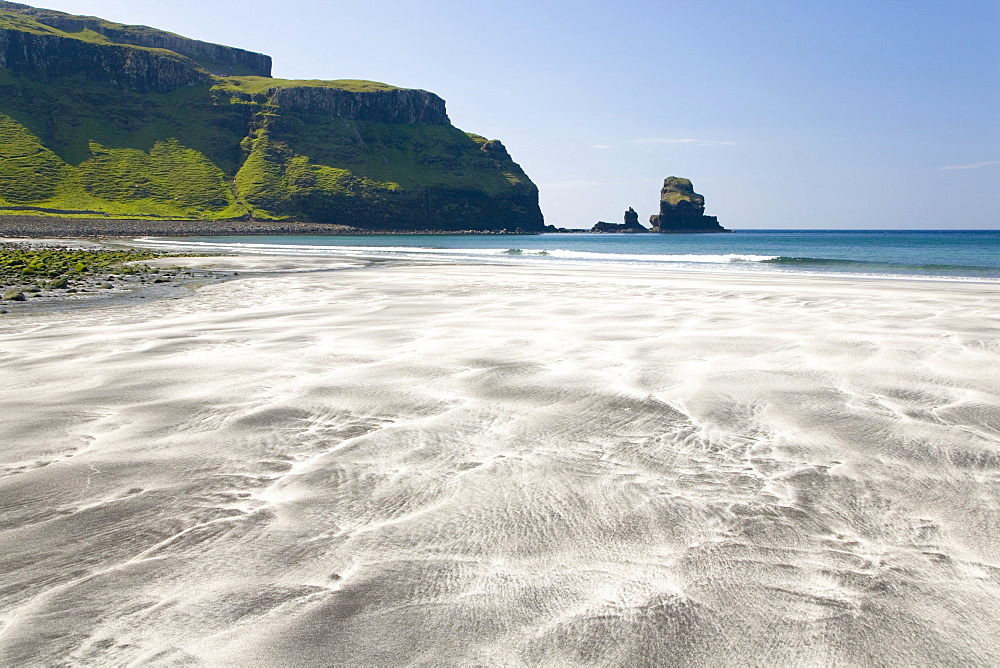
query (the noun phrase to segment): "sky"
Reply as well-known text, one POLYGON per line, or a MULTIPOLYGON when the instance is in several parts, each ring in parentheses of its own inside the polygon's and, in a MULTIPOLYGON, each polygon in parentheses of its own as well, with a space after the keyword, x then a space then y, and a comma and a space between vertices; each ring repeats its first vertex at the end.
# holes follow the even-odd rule
POLYGON ((539 188, 545 222, 561 227, 589 228, 598 220, 621 222, 625 208, 634 207, 644 223, 656 210, 664 177, 686 176, 706 198, 706 212, 731 229, 1000 229, 1000 0, 683 0, 638 1, 304 0, 282 3, 260 0, 38 0, 28 4, 164 29, 190 37, 266 53, 274 58, 273 76, 285 78, 365 79, 432 91, 444 98, 454 126, 500 140, 539 188))

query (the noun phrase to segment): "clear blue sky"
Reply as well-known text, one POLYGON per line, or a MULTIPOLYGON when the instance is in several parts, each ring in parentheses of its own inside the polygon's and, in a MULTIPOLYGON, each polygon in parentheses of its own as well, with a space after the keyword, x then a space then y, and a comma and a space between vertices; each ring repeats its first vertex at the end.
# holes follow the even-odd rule
POLYGON ((643 221, 656 210, 663 177, 688 176, 707 199, 707 211, 729 228, 1000 228, 1000 0, 727 0, 595 1, 301 0, 281 3, 259 0, 38 0, 30 4, 129 23, 150 25, 192 37, 267 53, 274 58, 274 75, 283 78, 368 79, 433 91, 446 99, 453 124, 502 141, 538 186, 547 223, 568 227, 589 227, 597 220, 619 221, 626 207, 635 207, 643 221))

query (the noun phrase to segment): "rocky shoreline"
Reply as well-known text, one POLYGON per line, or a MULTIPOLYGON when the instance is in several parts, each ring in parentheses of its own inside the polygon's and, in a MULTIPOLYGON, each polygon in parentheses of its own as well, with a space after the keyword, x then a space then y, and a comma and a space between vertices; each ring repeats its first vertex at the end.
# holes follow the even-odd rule
POLYGON ((82 241, 69 243, 6 240, 0 243, 0 316, 4 316, 50 308, 81 307, 133 299, 180 298, 206 283, 233 278, 238 272, 213 271, 205 268, 193 269, 179 264, 166 267, 150 266, 145 260, 175 257, 167 253, 146 251, 132 254, 145 258, 103 265, 98 262, 84 270, 75 270, 28 273, 14 265, 20 258, 33 258, 43 254, 56 258, 83 255, 87 258, 115 257, 129 253, 113 246, 82 241))
POLYGON ((519 230, 484 231, 480 230, 443 231, 439 230, 373 230, 333 224, 287 221, 248 221, 234 220, 212 221, 90 218, 70 218, 42 216, 0 215, 0 237, 47 238, 130 238, 144 236, 255 236, 278 235, 358 235, 362 236, 394 234, 417 235, 442 234, 525 234, 519 230))
POLYGON ((288 234, 359 234, 365 232, 347 226, 297 222, 273 221, 219 221, 75 218, 50 216, 12 215, 0 215, 0 237, 57 238, 165 236, 237 235, 242 236, 288 234))

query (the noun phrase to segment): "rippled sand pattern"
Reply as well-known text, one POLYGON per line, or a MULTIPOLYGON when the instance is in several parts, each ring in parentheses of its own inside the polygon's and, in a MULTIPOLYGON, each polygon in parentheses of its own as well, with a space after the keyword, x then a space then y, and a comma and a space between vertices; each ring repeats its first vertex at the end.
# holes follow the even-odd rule
POLYGON ((0 320, 0 663, 311 665, 337 663, 725 665, 999 663, 1000 651, 1000 290, 989 285, 570 270, 533 272, 512 267, 413 266, 277 275, 208 286, 189 299, 0 320))

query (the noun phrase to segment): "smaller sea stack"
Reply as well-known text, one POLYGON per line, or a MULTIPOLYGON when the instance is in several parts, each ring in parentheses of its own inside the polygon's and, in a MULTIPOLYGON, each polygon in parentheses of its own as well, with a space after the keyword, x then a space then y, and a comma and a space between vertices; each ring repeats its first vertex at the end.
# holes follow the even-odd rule
POLYGON ((731 232, 722 227, 715 216, 704 216, 705 198, 694 191, 691 180, 679 177, 667 177, 661 191, 659 214, 650 217, 651 231, 665 233, 696 233, 731 232))
POLYGON ((638 215, 631 206, 624 214, 624 223, 619 224, 600 221, 590 230, 593 233, 645 233, 650 231, 638 222, 638 215))

